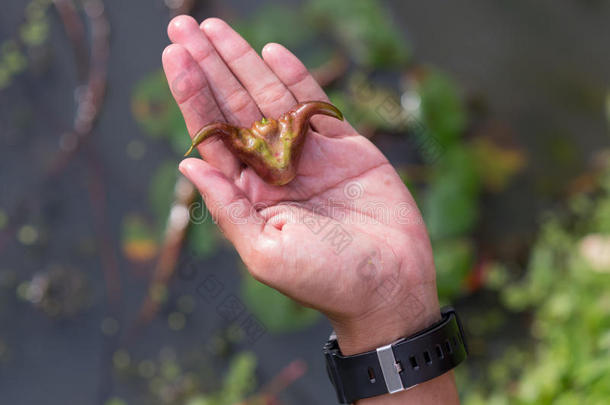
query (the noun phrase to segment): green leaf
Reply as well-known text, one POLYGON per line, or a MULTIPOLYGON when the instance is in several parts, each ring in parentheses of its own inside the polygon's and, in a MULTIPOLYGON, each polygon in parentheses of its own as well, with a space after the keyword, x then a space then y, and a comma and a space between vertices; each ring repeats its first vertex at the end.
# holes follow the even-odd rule
POLYGON ((227 374, 224 379, 223 388, 219 397, 218 403, 224 405, 233 405, 243 400, 256 386, 255 372, 257 361, 255 355, 250 352, 243 352, 236 355, 232 360, 227 374))
POLYGON ((191 143, 180 111, 172 96, 163 71, 159 70, 146 76, 137 83, 134 89, 132 97, 132 110, 134 117, 145 133, 153 137, 164 138, 169 141, 174 151, 179 154, 183 154, 191 143))
POLYGON ((282 332, 302 329, 310 325, 318 319, 319 313, 311 309, 304 307, 277 291, 257 281, 248 275, 245 275, 242 281, 242 295, 250 310, 258 317, 268 330, 275 332, 282 332))
POLYGON ((491 139, 483 137, 480 137, 473 140, 470 145, 479 175, 488 190, 498 192, 506 188, 513 176, 521 170, 526 165, 526 159, 523 151, 515 148, 509 149, 496 144, 491 139))
POLYGON ((355 62, 365 67, 384 68, 402 67, 408 62, 410 52, 403 34, 392 21, 392 17, 379 0, 310 0, 305 7, 305 14, 313 27, 317 28, 321 32, 329 32, 335 37, 355 62))
POLYGON ((298 8, 276 4, 266 4, 258 9, 256 13, 243 21, 239 21, 233 24, 234 28, 249 42, 254 49, 260 52, 267 43, 280 41, 283 45, 291 48, 299 46, 305 42, 313 40, 313 32, 307 25, 303 23, 302 14, 298 8))
POLYGON ((423 80, 418 84, 417 89, 421 99, 421 106, 423 123, 441 145, 448 148, 458 140, 464 131, 466 123, 466 113, 458 94, 456 86, 447 76, 436 70, 430 70, 426 72, 423 80))
MULTIPOLYGON (((528 342, 515 347, 516 353, 506 351, 506 356, 520 360, 515 363, 506 363, 510 369, 501 373, 494 372, 496 380, 486 396, 469 396, 464 405, 492 402, 484 399, 503 398, 504 403, 530 405, 545 404, 605 404, 610 394, 610 276, 605 268, 593 266, 590 262, 597 254, 600 261, 606 260, 608 237, 605 221, 610 199, 610 190, 606 189, 605 174, 600 179, 598 190, 594 194, 575 197, 569 211, 546 215, 532 251, 525 275, 517 280, 507 280, 501 292, 505 304, 514 311, 526 311, 530 328, 525 330, 528 342)), ((489 371, 477 369, 477 375, 486 375, 489 371)), ((497 369, 495 360, 488 369, 497 369)))
POLYGON ((431 237, 433 240, 458 236, 471 231, 478 218, 478 203, 479 179, 470 154, 466 149, 455 147, 445 153, 426 192, 422 207, 423 215, 431 237))
POLYGON ((452 239, 450 240, 440 241, 433 244, 434 259, 437 271, 437 286, 440 300, 444 302, 449 302, 463 291, 465 280, 474 264, 474 250, 471 241, 464 239, 452 239))

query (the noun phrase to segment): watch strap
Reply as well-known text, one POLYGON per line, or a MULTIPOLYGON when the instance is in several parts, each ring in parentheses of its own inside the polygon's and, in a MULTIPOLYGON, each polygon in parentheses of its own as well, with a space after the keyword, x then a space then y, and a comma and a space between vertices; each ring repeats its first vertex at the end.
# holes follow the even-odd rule
POLYGON ((391 344, 363 353, 351 356, 341 355, 336 338, 331 338, 324 348, 329 376, 336 390, 340 403, 350 403, 356 400, 405 390, 441 375, 454 368, 467 357, 467 349, 461 324, 453 308, 447 307, 441 311, 442 319, 431 326, 413 335, 399 340, 391 344))

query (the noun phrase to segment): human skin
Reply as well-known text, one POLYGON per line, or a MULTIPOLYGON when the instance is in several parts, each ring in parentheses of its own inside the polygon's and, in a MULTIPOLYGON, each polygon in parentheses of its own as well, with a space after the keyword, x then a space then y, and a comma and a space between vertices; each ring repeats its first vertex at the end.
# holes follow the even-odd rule
MULTIPOLYGON (((435 282, 435 269, 427 231, 411 195, 384 155, 369 141, 357 133, 348 122, 315 115, 311 120, 295 180, 283 186, 268 185, 249 167, 242 165, 217 137, 205 141, 197 148, 203 159, 189 158, 181 162, 180 170, 199 190, 218 226, 235 247, 253 277, 327 316, 335 330, 342 353, 348 355, 370 350, 421 330, 441 318, 435 282), (337 244, 337 231, 347 236, 348 244, 337 244)), ((191 136, 208 123, 218 121, 244 127, 265 117, 277 117, 302 101, 315 100, 328 101, 327 96, 299 60, 280 44, 267 44, 262 51, 262 58, 222 20, 210 17, 200 25, 190 16, 178 16, 169 24, 168 33, 172 43, 163 52, 163 65, 174 97, 179 105, 191 136)), ((406 391, 358 401, 358 405, 381 404, 459 404, 452 372, 406 391)))

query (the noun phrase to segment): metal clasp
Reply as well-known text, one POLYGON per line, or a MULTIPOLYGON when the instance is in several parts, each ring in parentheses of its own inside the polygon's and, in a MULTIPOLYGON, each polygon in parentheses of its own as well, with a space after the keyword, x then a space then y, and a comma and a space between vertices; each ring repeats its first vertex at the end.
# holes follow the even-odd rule
POLYGON ((392 394, 398 392, 405 390, 402 380, 399 374, 402 370, 401 364, 396 361, 393 350, 393 345, 399 341, 393 343, 376 349, 377 355, 384 379, 388 392, 392 394))

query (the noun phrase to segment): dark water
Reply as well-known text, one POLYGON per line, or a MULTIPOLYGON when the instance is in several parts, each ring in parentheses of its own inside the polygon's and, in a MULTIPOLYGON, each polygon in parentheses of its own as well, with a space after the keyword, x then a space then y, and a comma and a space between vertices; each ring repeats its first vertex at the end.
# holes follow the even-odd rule
MULTIPOLYGON (((51 33, 48 68, 20 75, 9 89, 0 92, 0 208, 11 217, 17 216, 39 228, 42 242, 34 247, 22 246, 11 233, 0 250, 0 271, 22 281, 57 262, 83 271, 92 287, 89 294, 91 305, 80 316, 56 322, 35 308, 15 298, 15 286, 0 289, 0 338, 8 354, 0 357, 0 404, 98 404, 110 395, 131 397, 129 384, 111 372, 114 343, 100 332, 100 323, 109 314, 99 254, 91 253, 96 231, 92 224, 87 184, 92 180, 85 159, 97 159, 105 184, 106 215, 104 221, 114 239, 120 234, 120 222, 126 213, 146 210, 150 174, 168 154, 164 142, 148 142, 131 116, 130 102, 133 85, 145 74, 160 68, 160 55, 167 42, 165 31, 169 13, 161 1, 135 2, 108 0, 106 6, 112 32, 108 93, 101 118, 86 151, 71 162, 61 177, 41 183, 41 175, 51 152, 57 148, 58 135, 70 128, 74 106, 75 69, 71 52, 55 13, 51 13, 51 33), (132 140, 147 141, 146 157, 138 161, 126 158, 125 147, 132 140)), ((610 4, 602 1, 529 2, 472 0, 460 2, 429 1, 423 2, 388 1, 394 16, 413 45, 417 59, 445 69, 460 85, 466 98, 482 99, 491 117, 507 125, 514 139, 528 150, 530 166, 505 195, 486 199, 482 232, 492 237, 501 233, 530 234, 539 211, 552 205, 568 180, 583 169, 593 152, 607 145, 608 130, 603 117, 603 101, 609 86, 610 56, 608 52, 610 4)), ((305 358, 310 371, 282 394, 288 404, 334 404, 334 394, 326 378, 320 348, 330 329, 322 320, 306 332, 265 336, 254 344, 242 347, 256 351, 260 362, 258 378, 263 384, 294 358, 305 358)), ((168 330, 162 318, 156 321, 129 347, 134 358, 152 357, 165 345, 178 346, 178 358, 203 345, 223 324, 213 305, 199 300, 185 330, 178 334, 168 330)), ((118 263, 125 293, 118 317, 125 322, 132 318, 145 291, 145 273, 132 270, 126 261, 118 263)), ((236 256, 228 245, 212 258, 197 265, 219 276, 230 291, 238 292, 239 273, 236 256)), ((258 7, 258 2, 232 1, 204 3, 197 15, 246 16, 258 7)), ((4 0, 0 14, 0 42, 14 35, 23 15, 23 1, 4 0)), ((190 281, 178 280, 171 286, 172 294, 194 294, 200 278, 190 281)), ((137 397, 131 403, 143 403, 137 397)))

